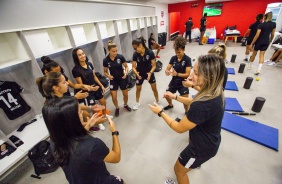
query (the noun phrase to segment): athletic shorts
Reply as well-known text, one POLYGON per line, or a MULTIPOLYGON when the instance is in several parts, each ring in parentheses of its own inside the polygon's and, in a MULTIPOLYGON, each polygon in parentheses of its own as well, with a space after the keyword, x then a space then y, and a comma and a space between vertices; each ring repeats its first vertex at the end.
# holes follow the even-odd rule
MULTIPOLYGON (((145 81, 147 77, 147 73, 144 77, 141 77, 143 78, 139 80, 136 76, 136 85, 142 85, 144 81, 144 79, 145 81)), ((151 85, 151 83, 155 83, 156 81, 154 74, 153 72, 151 75, 151 77, 149 81, 148 81, 151 85)))
POLYGON ((102 90, 100 89, 96 90, 98 91, 87 92, 89 93, 87 98, 86 98, 82 100, 84 101, 79 101, 81 105, 81 102, 82 102, 86 105, 88 106, 93 105, 95 104, 95 100, 99 100, 103 98, 102 90))
POLYGON ((256 51, 266 51, 268 47, 268 44, 263 44, 257 43, 259 44, 255 44, 254 49, 256 51))
POLYGON ((127 79, 123 79, 117 80, 113 79, 115 80, 110 80, 110 88, 111 92, 113 89, 113 91, 118 90, 119 86, 121 90, 123 90, 127 89, 128 84, 127 83, 127 79))
POLYGON ((123 179, 122 179, 118 176, 111 175, 110 178, 111 176, 109 183, 112 184, 123 184, 124 183, 123 179))
POLYGON ((189 154, 190 150, 189 152, 188 148, 189 150, 188 145, 180 154, 178 158, 178 160, 181 164, 182 165, 186 168, 189 169, 189 168, 194 169, 200 166, 211 158, 212 157, 204 158, 198 158, 190 155, 192 154, 189 154))
POLYGON ((247 41, 247 45, 250 45, 252 43, 253 39, 254 38, 248 38, 247 41))
POLYGON ((189 94, 189 89, 186 87, 182 86, 178 87, 168 86, 168 89, 167 87, 166 91, 170 91, 172 93, 176 93, 177 90, 181 96, 188 94, 189 94))
POLYGON ((200 31, 201 32, 207 31, 206 30, 206 28, 202 28, 201 26, 200 31))

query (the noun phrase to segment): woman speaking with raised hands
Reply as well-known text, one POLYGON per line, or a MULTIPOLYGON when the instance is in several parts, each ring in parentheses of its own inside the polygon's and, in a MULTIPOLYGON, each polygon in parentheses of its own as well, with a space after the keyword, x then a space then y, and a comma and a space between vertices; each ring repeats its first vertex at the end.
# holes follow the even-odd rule
POLYGON ((188 172, 200 166, 205 162, 216 155, 221 141, 221 124, 224 113, 224 95, 222 87, 225 69, 225 65, 221 57, 214 55, 208 55, 200 56, 194 66, 193 71, 188 79, 193 82, 193 86, 200 86, 200 91, 195 96, 194 98, 189 98, 175 95, 170 92, 166 92, 164 96, 180 102, 191 107, 179 123, 165 113, 160 106, 159 107, 156 103, 153 105, 148 104, 151 110, 160 117, 162 117, 169 127, 178 133, 189 131, 189 144, 180 154, 174 166, 174 170, 179 184, 189 184, 188 172))

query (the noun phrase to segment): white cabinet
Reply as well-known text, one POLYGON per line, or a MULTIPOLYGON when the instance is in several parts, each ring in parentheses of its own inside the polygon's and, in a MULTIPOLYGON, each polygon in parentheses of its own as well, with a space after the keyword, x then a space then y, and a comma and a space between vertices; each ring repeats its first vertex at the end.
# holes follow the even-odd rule
POLYGON ((69 38, 65 27, 55 27, 57 28, 41 29, 37 30, 25 31, 23 33, 36 59, 44 55, 48 55, 66 50, 71 48, 71 46, 69 38))
POLYGON ((117 24, 118 34, 123 34, 128 32, 128 29, 127 20, 117 20, 116 22, 117 24))
POLYGON ((138 28, 138 23, 136 18, 132 19, 130 19, 130 25, 131 31, 137 30, 138 28))
POLYGON ((70 26, 70 28, 75 44, 76 48, 77 47, 81 45, 86 44, 97 41, 98 40, 97 33, 95 28, 94 23, 88 23, 90 24, 76 25, 70 26))
POLYGON ((140 30, 141 28, 145 28, 145 23, 144 18, 139 18, 139 24, 140 28, 139 26, 140 30))
POLYGON ((102 40, 103 39, 105 39, 106 38, 115 36, 115 31, 113 21, 108 21, 104 22, 99 22, 98 25, 102 40))
POLYGON ((149 17, 144 18, 146 19, 146 23, 147 27, 150 26, 151 26, 151 18, 149 17))
POLYGON ((157 22, 156 17, 152 17, 152 25, 157 25, 157 22))
POLYGON ((20 40, 19 33, 4 33, 0 34, 0 49, 1 53, 0 62, 0 69, 24 62, 31 60, 27 53, 26 50, 23 45, 22 41, 20 40))

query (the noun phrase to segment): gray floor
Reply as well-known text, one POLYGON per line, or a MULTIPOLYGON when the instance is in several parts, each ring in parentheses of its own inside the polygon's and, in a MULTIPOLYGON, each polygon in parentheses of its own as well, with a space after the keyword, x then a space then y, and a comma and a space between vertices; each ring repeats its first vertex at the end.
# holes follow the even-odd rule
MULTIPOLYGON (((179 153, 187 146, 189 133, 178 134, 169 128, 162 119, 155 115, 148 109, 147 104, 154 102, 153 94, 148 83, 145 81, 141 95, 141 105, 138 110, 130 113, 122 110, 119 117, 113 119, 120 133, 119 138, 122 150, 122 158, 120 163, 116 164, 106 164, 110 173, 121 176, 128 184, 163 184, 166 177, 175 178, 173 167, 179 153)), ((282 158, 281 151, 277 152, 261 145, 226 131, 222 129, 222 141, 217 155, 206 163, 199 169, 194 170, 189 173, 190 182, 193 184, 264 184, 282 184, 282 158)), ((245 111, 250 112, 254 101, 257 96, 267 98, 262 111, 255 116, 247 116, 246 118, 274 127, 278 129, 282 128, 280 110, 279 106, 282 104, 282 88, 281 84, 282 78, 282 65, 277 67, 271 67, 264 64, 258 81, 253 81, 251 88, 247 90, 243 88, 246 77, 255 77, 254 72, 258 65, 258 56, 253 65, 253 70, 245 70, 243 74, 237 74, 238 68, 244 57, 244 47, 229 41, 227 45, 228 60, 232 54, 237 54, 236 63, 227 63, 227 67, 235 67, 236 75, 229 75, 229 80, 236 81, 239 91, 225 91, 225 97, 235 97, 239 102, 245 111)), ((31 178, 30 175, 33 171, 33 167, 27 163, 27 167, 19 174, 14 179, 12 183, 28 184, 37 183, 45 184, 50 183, 67 183, 64 174, 60 168, 54 173, 43 175, 41 180, 31 178)), ((214 45, 206 45, 200 46, 196 43, 188 44, 185 53, 193 59, 196 59, 199 55, 207 53, 209 49, 216 45, 217 41, 214 45)), ((161 97, 170 81, 170 77, 165 76, 164 69, 156 74, 159 96, 161 97)), ((163 63, 165 68, 174 52, 172 46, 172 42, 168 42, 164 50, 160 52, 160 59, 163 63)), ((101 138, 111 149, 112 143, 110 131, 108 129, 92 135, 101 138)), ((167 112, 171 117, 182 117, 184 112, 182 104, 174 102, 174 109, 167 112)), ((135 99, 135 87, 129 91, 129 105, 133 106, 135 99)), ((109 96, 107 100, 109 110, 115 111, 110 97, 109 96)), ((272 55, 274 49, 269 49, 266 54, 266 60, 272 55)), ((119 91, 119 104, 122 105, 122 96, 119 91)), ((167 104, 165 100, 160 98, 163 105, 167 104)), ((195 90, 191 89, 189 94, 195 94, 195 90)), ((282 144, 280 140, 279 146, 281 149, 282 144)))

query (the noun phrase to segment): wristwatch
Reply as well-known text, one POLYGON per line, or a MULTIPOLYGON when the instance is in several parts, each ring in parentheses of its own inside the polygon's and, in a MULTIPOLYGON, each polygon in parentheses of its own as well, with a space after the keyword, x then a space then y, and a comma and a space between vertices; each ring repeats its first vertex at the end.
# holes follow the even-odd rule
POLYGON ((120 132, 116 131, 111 133, 113 134, 111 135, 117 135, 118 137, 119 133, 120 132))
POLYGON ((161 118, 161 113, 164 112, 163 109, 158 113, 159 118, 160 116, 161 118))

